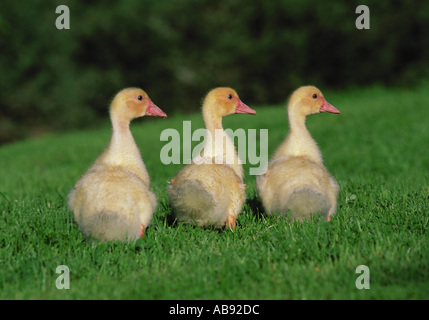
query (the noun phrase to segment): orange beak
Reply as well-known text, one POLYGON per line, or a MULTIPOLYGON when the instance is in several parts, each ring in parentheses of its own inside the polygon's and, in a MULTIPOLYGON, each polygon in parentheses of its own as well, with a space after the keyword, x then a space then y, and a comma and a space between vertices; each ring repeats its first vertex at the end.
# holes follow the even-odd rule
POLYGON ((330 104, 324 99, 323 99, 324 101, 321 107, 320 108, 320 112, 326 112, 340 114, 340 111, 330 104))
POLYGON ((145 115, 148 116, 153 116, 165 118, 168 116, 158 107, 149 99, 149 105, 146 111, 145 115))
POLYGON ((237 105, 235 113, 238 114, 249 114, 256 115, 256 111, 252 109, 245 104, 239 99, 238 100, 238 105, 237 105))

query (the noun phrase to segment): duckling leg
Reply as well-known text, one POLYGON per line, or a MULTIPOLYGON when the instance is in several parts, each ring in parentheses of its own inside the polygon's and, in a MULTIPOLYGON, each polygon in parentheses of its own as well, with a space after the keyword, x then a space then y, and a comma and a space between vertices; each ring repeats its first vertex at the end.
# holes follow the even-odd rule
POLYGON ((230 214, 227 216, 226 225, 228 227, 233 231, 235 231, 236 223, 236 217, 234 217, 234 216, 230 214))
POLYGON ((142 224, 141 225, 139 230, 140 238, 144 238, 144 232, 146 227, 142 224))
POLYGON ((245 185, 241 181, 237 181, 238 183, 232 185, 230 192, 230 200, 228 208, 228 215, 225 223, 227 227, 229 227, 233 231, 235 231, 236 223, 236 219, 240 213, 243 207, 245 200, 245 185))
POLYGON ((331 221, 331 215, 332 217, 335 213, 337 204, 336 203, 336 199, 333 200, 334 202, 331 207, 328 213, 328 217, 327 220, 328 222, 331 221))

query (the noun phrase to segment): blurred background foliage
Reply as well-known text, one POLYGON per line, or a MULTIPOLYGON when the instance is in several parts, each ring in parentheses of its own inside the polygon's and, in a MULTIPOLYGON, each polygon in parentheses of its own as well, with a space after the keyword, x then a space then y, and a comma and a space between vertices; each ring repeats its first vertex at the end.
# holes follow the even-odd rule
POLYGON ((198 111, 204 94, 215 86, 230 86, 236 89, 243 100, 249 105, 283 103, 294 88, 304 84, 341 89, 346 87, 373 84, 410 87, 429 75, 429 1, 351 1, 333 0, 317 1, 303 0, 299 1, 177 0, 67 1, 22 1, 0 0, 0 144, 49 132, 56 132, 100 125, 108 121, 107 107, 114 94, 124 87, 137 86, 146 90, 153 101, 167 113, 198 111), (370 13, 370 30, 359 30, 355 27, 356 7, 361 4, 369 5, 370 13), (55 26, 57 6, 64 4, 70 8, 70 30, 58 30, 55 26))

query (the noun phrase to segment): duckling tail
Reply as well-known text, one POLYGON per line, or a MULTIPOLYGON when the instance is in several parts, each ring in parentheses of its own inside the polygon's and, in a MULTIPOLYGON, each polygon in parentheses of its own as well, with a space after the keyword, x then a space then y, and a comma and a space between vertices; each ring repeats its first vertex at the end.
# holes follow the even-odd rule
POLYGON ((329 210, 331 206, 330 202, 326 195, 313 189, 309 188, 302 189, 296 190, 288 196, 284 204, 284 206, 281 212, 287 212, 287 210, 290 210, 291 218, 302 221, 306 219, 310 220, 311 216, 318 213, 322 215, 323 218, 327 220, 328 216, 329 210))
POLYGON ((118 240, 122 241, 131 240, 131 241, 139 239, 141 236, 140 222, 137 216, 128 221, 124 216, 114 213, 109 213, 101 212, 90 216, 81 227, 82 233, 88 238, 92 238, 104 241, 114 241, 118 240))
POLYGON ((179 185, 172 186, 169 191, 170 204, 172 202, 174 214, 178 221, 180 221, 192 224, 204 225, 208 216, 212 215, 216 206, 212 194, 207 191, 201 181, 194 179, 191 180, 187 179, 179 185))

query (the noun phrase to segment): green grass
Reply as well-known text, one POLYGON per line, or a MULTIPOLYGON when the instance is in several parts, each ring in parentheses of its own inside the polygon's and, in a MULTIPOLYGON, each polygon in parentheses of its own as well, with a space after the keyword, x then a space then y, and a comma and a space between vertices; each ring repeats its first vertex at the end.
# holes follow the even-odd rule
MULTIPOLYGON (((323 114, 310 117, 306 124, 322 150, 326 165, 340 185, 337 214, 330 223, 316 219, 302 224, 264 215, 255 190, 255 176, 245 176, 248 200, 239 218, 236 231, 201 229, 182 224, 169 224, 170 207, 166 193, 167 182, 182 165, 165 166, 160 162, 159 153, 165 142, 158 141, 161 131, 166 128, 175 128, 181 131, 183 120, 192 120, 193 129, 202 127, 200 112, 190 115, 172 115, 167 119, 136 120, 132 125, 132 130, 150 174, 159 205, 145 238, 133 243, 109 242, 86 242, 67 207, 66 197, 73 184, 103 150, 110 136, 110 126, 100 130, 74 132, 0 147, 0 299, 429 299, 429 109, 426 104, 429 85, 423 85, 413 90, 398 90, 378 88, 325 92, 328 101, 341 110, 341 115, 323 114), (67 265, 70 269, 70 290, 58 290, 55 285, 58 265, 67 265), (367 265, 370 270, 370 290, 358 290, 355 286, 358 265, 367 265)), ((268 128, 270 155, 288 132, 284 106, 254 106, 257 116, 235 115, 224 119, 224 127, 251 129, 268 128)))

